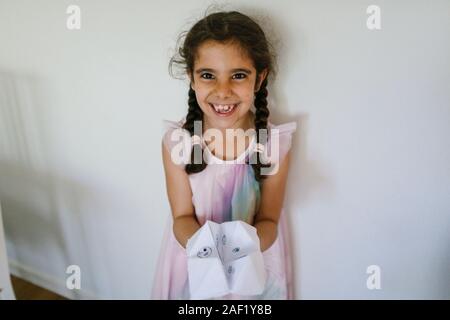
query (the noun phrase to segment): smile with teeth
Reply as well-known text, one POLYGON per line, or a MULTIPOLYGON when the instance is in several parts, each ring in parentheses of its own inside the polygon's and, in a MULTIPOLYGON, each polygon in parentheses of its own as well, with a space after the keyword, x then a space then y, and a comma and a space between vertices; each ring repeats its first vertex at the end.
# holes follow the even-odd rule
POLYGON ((238 104, 228 104, 224 105, 220 104, 210 104, 210 106, 212 106, 216 112, 222 114, 226 114, 231 112, 236 108, 238 104))

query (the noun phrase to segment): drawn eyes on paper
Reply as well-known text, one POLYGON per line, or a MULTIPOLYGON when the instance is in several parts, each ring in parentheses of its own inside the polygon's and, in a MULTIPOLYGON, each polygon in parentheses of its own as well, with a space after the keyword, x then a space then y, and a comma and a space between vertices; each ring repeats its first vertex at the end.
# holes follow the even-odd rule
POLYGON ((200 258, 206 258, 210 256, 212 252, 212 251, 211 247, 203 247, 199 252, 198 250, 197 256, 200 258))

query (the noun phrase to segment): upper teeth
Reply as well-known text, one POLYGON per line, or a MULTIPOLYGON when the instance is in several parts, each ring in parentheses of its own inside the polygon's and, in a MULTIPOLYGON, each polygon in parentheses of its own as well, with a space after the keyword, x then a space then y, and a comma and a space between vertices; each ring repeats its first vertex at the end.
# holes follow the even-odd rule
POLYGON ((228 111, 232 110, 235 105, 236 104, 228 105, 223 105, 213 104, 214 107, 216 111, 228 111))

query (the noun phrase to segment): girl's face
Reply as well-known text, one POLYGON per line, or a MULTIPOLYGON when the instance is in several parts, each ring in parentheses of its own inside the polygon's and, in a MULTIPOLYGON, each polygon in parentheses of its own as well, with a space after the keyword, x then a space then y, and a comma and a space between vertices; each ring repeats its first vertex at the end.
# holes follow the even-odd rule
POLYGON ((257 82, 256 75, 256 70, 251 59, 245 55, 238 45, 229 43, 227 44, 211 40, 208 40, 199 46, 196 59, 194 65, 194 74, 189 74, 192 88, 195 92, 197 101, 204 114, 205 120, 211 127, 220 128, 241 128, 247 121, 249 115, 249 111, 253 104, 254 100, 254 94, 258 91, 261 84, 267 74, 267 70, 263 70, 257 82))

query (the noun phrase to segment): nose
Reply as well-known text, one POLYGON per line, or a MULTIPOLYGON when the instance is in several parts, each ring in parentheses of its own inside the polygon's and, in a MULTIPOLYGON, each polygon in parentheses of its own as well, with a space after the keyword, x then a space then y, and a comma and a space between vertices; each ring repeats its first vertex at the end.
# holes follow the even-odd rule
POLYGON ((232 96, 232 89, 230 84, 228 81, 224 80, 225 81, 218 81, 216 85, 215 92, 218 98, 220 99, 224 99, 228 98, 232 96))

